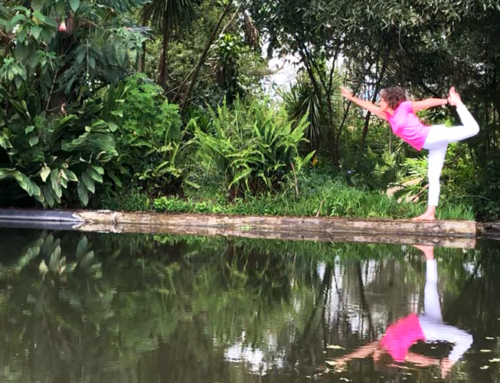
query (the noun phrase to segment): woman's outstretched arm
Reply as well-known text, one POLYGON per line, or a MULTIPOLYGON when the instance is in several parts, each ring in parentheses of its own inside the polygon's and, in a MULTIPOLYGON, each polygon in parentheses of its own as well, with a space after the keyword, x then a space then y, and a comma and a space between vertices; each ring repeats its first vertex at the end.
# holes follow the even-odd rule
POLYGON ((353 102, 359 106, 369 111, 374 114, 378 117, 384 120, 388 120, 385 114, 381 111, 379 107, 368 101, 362 100, 352 95, 354 94, 344 87, 341 88, 341 93, 343 97, 353 102))
POLYGON ((359 347, 358 349, 351 353, 335 359, 334 361, 338 364, 339 363, 344 363, 352 359, 362 359, 369 356, 370 355, 376 350, 379 342, 377 341, 376 341, 369 344, 359 347))
POLYGON ((447 99, 432 98, 431 98, 419 101, 412 101, 412 107, 414 112, 438 106, 445 105, 449 102, 448 101, 447 99))

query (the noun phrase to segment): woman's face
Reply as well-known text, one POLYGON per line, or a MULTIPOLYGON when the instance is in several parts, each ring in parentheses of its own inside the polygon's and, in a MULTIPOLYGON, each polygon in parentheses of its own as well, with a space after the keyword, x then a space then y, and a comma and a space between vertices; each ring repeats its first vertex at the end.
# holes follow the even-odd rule
POLYGON ((388 110, 389 108, 389 106, 386 100, 382 97, 380 97, 379 103, 379 107, 382 112, 384 112, 388 110))

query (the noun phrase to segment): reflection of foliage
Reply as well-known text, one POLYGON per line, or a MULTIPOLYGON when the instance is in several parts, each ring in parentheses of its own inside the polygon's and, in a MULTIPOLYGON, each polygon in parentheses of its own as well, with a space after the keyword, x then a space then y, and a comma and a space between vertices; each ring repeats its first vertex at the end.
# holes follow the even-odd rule
POLYGON ((49 272, 60 274, 72 272, 78 266, 82 269, 91 269, 95 270, 99 268, 99 264, 93 264, 94 258, 94 252, 89 250, 89 244, 86 236, 82 234, 75 249, 70 247, 63 252, 60 238, 54 238, 53 234, 49 234, 44 232, 36 239, 31 241, 24 249, 21 256, 12 265, 0 265, 0 275, 5 276, 11 273, 19 273, 26 267, 36 259, 40 259, 39 271, 43 273, 49 272), (65 253, 68 253, 73 259, 68 263, 65 253))
MULTIPOLYGON (((268 368, 279 359, 284 369, 289 364, 303 366, 292 373, 306 377, 323 358, 327 343, 343 344, 344 348, 385 331, 389 311, 396 317, 409 308, 401 303, 420 293, 423 286, 424 258, 414 247, 335 243, 296 242, 159 235, 138 235, 51 233, 42 232, 35 238, 31 231, 29 242, 23 249, 10 247, 11 262, 1 267, 0 281, 0 337, 4 346, 0 351, 0 374, 10 368, 9 376, 18 381, 69 382, 92 381, 123 382, 123 375, 135 376, 138 381, 152 381, 152 376, 166 374, 163 380, 189 382, 206 380, 221 381, 220 372, 234 374, 221 367, 225 351, 230 346, 260 350, 268 368), (353 330, 349 317, 358 315, 370 326, 353 330), (45 261, 49 271, 40 276, 39 264, 45 261), (75 270, 58 275, 64 265, 75 270), (47 365, 58 365, 57 369, 47 369, 47 365)), ((451 284, 454 275, 463 276, 464 258, 477 263, 486 262, 478 251, 464 253, 459 249, 436 249, 441 279, 446 279, 447 297, 455 297, 465 290, 462 283, 451 284)), ((485 267, 473 280, 478 295, 483 278, 492 278, 485 267)), ((252 381, 239 375, 229 381, 252 381)), ((8 237, 19 238, 7 231, 8 237)), ((357 366, 349 374, 357 374, 357 366)))

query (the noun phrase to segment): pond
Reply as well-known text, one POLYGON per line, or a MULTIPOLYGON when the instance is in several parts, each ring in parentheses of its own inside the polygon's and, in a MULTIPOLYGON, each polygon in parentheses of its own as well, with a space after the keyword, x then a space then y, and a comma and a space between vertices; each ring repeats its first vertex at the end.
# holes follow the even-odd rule
POLYGON ((495 241, 479 241, 475 249, 429 248, 378 244, 295 242, 160 235, 88 233, 2 228, 0 232, 0 381, 33 383, 224 382, 427 382, 444 380, 455 382, 500 382, 500 248, 495 241))

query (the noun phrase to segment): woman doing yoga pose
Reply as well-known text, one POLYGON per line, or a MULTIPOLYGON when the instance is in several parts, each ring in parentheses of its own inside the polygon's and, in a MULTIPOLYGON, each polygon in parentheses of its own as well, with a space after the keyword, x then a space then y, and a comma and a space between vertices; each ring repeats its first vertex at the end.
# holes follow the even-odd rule
POLYGON ((426 212, 413 219, 420 221, 435 220, 435 212, 440 193, 440 178, 448 144, 466 139, 478 134, 479 126, 462 101, 460 96, 453 86, 449 92, 449 97, 445 99, 431 98, 419 101, 407 100, 404 90, 399 87, 393 87, 381 91, 379 106, 356 97, 346 88, 342 88, 342 96, 374 114, 384 120, 388 121, 394 134, 399 137, 419 151, 423 148, 429 150, 428 161, 428 204, 426 212), (447 103, 455 107, 463 125, 450 128, 443 125, 428 126, 423 124, 415 114, 418 111, 429 108, 447 104, 447 103))

